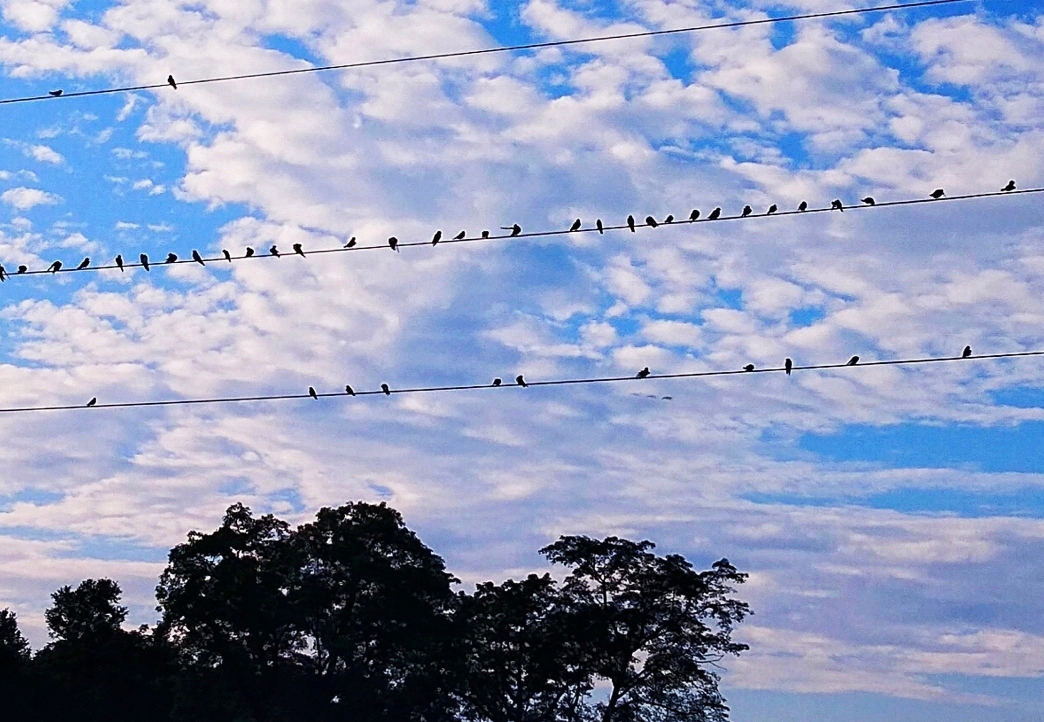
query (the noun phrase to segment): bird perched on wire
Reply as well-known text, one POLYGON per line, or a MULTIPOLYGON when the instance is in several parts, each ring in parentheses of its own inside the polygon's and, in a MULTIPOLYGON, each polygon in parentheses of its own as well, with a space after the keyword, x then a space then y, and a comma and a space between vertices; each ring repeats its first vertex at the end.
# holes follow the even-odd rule
MULTIPOLYGON (((510 227, 511 232, 510 237, 516 237, 521 234, 522 230, 521 226, 516 223, 510 227)), ((600 226, 600 220, 599 223, 600 226)))
POLYGON ((670 224, 674 222, 674 217, 671 213, 664 219, 663 223, 666 224, 670 224))
POLYGON ((744 372, 753 372, 755 369, 755 365, 753 364, 748 364, 743 367, 744 372))
POLYGON ((53 274, 61 270, 62 266, 61 261, 55 261, 48 267, 47 271, 53 274))
POLYGON ((390 395, 391 391, 389 385, 385 383, 381 383, 381 389, 385 395, 390 395))
POLYGON ((831 210, 837 210, 843 212, 844 208, 842 201, 839 199, 834 199, 831 203, 831 210))
POLYGON ((1006 186, 1001 189, 1004 192, 1008 192, 1016 190, 1016 184, 1014 180, 1009 180, 1006 186))
POLYGON ((353 248, 356 244, 357 242, 356 237, 352 236, 350 239, 344 246, 344 248, 353 248))
POLYGON ((222 253, 227 262, 232 262, 232 258, 230 253, 228 250, 224 249, 223 248, 222 253))
POLYGON ((295 243, 292 247, 295 253, 296 254, 306 258, 306 255, 303 250, 301 243, 295 243))
POLYGON ((86 407, 89 407, 87 408, 94 407, 97 403, 97 397, 93 397, 87 402, 86 407))
POLYGON ((18 268, 17 273, 19 274, 23 274, 27 273, 28 269, 29 268, 25 265, 19 265, 18 268))
POLYGON ((965 346, 962 353, 962 358, 969 358, 972 354, 972 349, 970 345, 969 346, 965 346))
POLYGON ((785 371, 786 375, 790 376, 793 368, 793 362, 789 357, 785 359, 785 371))
POLYGON ((90 257, 85 257, 78 266, 76 270, 82 270, 87 268, 90 264, 90 257))
POLYGON ((498 377, 495 377, 492 382, 492 386, 497 387, 501 386, 502 384, 502 379, 498 377))
POLYGON ((279 257, 280 255, 276 245, 272 245, 269 250, 270 255, 272 256, 279 257))
POLYGON ((250 247, 246 247, 244 256, 247 258, 254 257, 255 253, 254 249, 250 247))
POLYGON ((749 216, 752 212, 752 209, 750 205, 745 205, 741 213, 741 217, 745 217, 749 216))
POLYGON ((868 196, 861 199, 861 202, 869 206, 872 206, 876 205, 875 198, 868 196))
POLYGON ((0 263, 0 282, 3 282, 8 276, 8 275, 5 268, 0 263))
POLYGON ((455 236, 454 236, 453 240, 459 241, 464 239, 466 236, 466 231, 462 230, 455 236))
POLYGON ((55 89, 57 90, 48 91, 48 94, 53 97, 59 97, 63 94, 63 90, 61 89, 55 89))
POLYGON ((647 378, 650 374, 650 370, 649 367, 645 367, 637 373, 636 378, 641 379, 647 378))
POLYGON ((853 355, 849 360, 846 365, 849 366, 854 366, 858 364, 860 357, 857 355, 853 355))
POLYGON ((388 238, 388 244, 390 248, 394 251, 398 253, 398 239, 393 236, 388 238))
POLYGON ((798 212, 803 212, 807 211, 808 206, 807 202, 803 200, 799 203, 798 208, 798 212))
POLYGON ((482 239, 488 239, 490 236, 490 231, 486 230, 483 230, 480 235, 482 239))
POLYGON ((205 263, 197 250, 193 249, 192 254, 192 259, 199 264, 205 266, 205 263))
POLYGON ((177 255, 171 252, 167 256, 165 260, 167 264, 175 263, 178 259, 177 255))
POLYGON ((599 234, 604 234, 604 227, 602 222, 601 219, 596 219, 596 228, 599 234))
POLYGON ((570 232, 574 232, 578 231, 581 227, 581 219, 577 218, 572 224, 569 229, 570 232))
POLYGON ((655 218, 650 215, 646 217, 645 221, 648 226, 655 228, 659 225, 655 218))
POLYGON ((150 265, 149 260, 147 254, 143 253, 139 255, 139 260, 142 266, 146 271, 150 271, 150 265))
POLYGON ((712 210, 708 216, 708 220, 716 220, 720 218, 721 212, 721 208, 717 207, 712 210))
POLYGON ((356 396, 356 392, 354 390, 351 386, 346 384, 345 387, 345 393, 351 396, 356 396))
POLYGON ((521 374, 517 376, 515 380, 517 385, 523 387, 527 387, 528 385, 524 379, 523 374, 522 376, 521 374))
POLYGON ((124 272, 124 263, 122 255, 118 255, 114 258, 117 266, 121 272, 124 272))
POLYGON ((308 393, 310 397, 314 399, 318 399, 317 393, 313 386, 309 386, 308 389, 308 393))
POLYGON ((627 225, 630 231, 633 233, 635 232, 635 220, 633 215, 628 215, 627 220, 627 225))
POLYGON ((778 207, 776 204, 772 204, 768 209, 766 215, 771 215, 777 212, 778 211, 778 207))
POLYGON ((693 209, 689 216, 689 222, 693 222, 699 219, 700 215, 700 211, 697 209, 693 209))
POLYGON ((943 188, 938 188, 933 191, 929 196, 934 199, 938 199, 942 198, 945 194, 943 188))
POLYGON ((443 234, 441 230, 437 230, 433 236, 431 243, 434 246, 438 244, 441 239, 443 234))
POLYGON ((177 88, 177 84, 173 76, 172 75, 168 75, 167 82, 172 88, 176 90, 177 88))

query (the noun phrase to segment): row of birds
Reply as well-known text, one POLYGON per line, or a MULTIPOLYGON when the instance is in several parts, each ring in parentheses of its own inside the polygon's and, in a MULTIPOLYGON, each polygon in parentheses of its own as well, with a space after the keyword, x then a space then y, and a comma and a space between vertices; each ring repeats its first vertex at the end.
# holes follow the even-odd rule
MULTIPOLYGON (((53 97, 61 97, 64 92, 62 89, 56 89, 48 92, 48 94, 53 97)), ((177 83, 172 75, 168 75, 167 84, 176 90, 177 88, 177 83)))
MULTIPOLYGON (((792 374, 794 368, 792 358, 786 357, 784 364, 784 370, 787 376, 792 374)), ((646 366, 636 374, 635 379, 645 379, 650 377, 651 373, 650 367, 646 366)), ((520 374, 515 377, 515 385, 525 388, 529 385, 525 380, 524 375, 520 374)), ((392 391, 388 383, 383 383, 379 385, 383 394, 391 396, 392 391)), ((971 358, 972 350, 970 345, 963 348, 961 359, 971 358)), ((854 355, 847 361, 846 366, 856 366, 860 360, 859 355, 854 355)), ((308 386, 308 395, 314 399, 318 399, 319 395, 314 386, 308 386)), ((345 385, 345 395, 356 396, 356 392, 351 385, 345 385)), ((493 379, 491 387, 499 387, 503 385, 503 379, 498 377, 493 379)), ((752 372, 756 370, 755 364, 748 364, 743 367, 744 372, 752 372)), ((85 406, 94 408, 98 401, 97 397, 92 397, 85 406)), ((672 397, 662 397, 667 401, 672 397)))
MULTIPOLYGON (((645 225, 654 228, 664 224, 672 224, 677 219, 669 214, 661 223, 652 216, 645 217, 645 225)), ((517 223, 510 226, 502 226, 501 229, 510 231, 509 237, 518 237, 522 232, 522 227, 517 223)), ((140 266, 149 272, 152 262, 144 252, 139 257, 140 266)), ((62 270, 64 264, 60 261, 54 261, 45 271, 53 274, 62 270)), ((716 206, 704 220, 717 220, 721 217, 722 209, 716 206)), ((202 266, 207 264, 197 249, 191 252, 191 259, 202 266)), ((631 232, 635 232, 638 225, 633 215, 627 215, 626 224, 631 232)), ((388 246, 394 251, 399 252, 399 239, 392 235, 388 240, 388 246)), ((583 228, 582 220, 578 218, 570 225, 569 232, 577 232, 583 228)), ((73 269, 79 271, 87 269, 91 263, 91 259, 86 257, 73 269)), ((839 198, 831 202, 831 210, 844 211, 845 206, 839 198)), ((699 209, 694 209, 689 213, 688 222, 697 222, 701 216, 699 209)), ((293 243, 293 253, 305 257, 305 252, 301 243, 293 243)), ((937 200, 946 195, 942 188, 937 188, 928 197, 937 200)), ((178 255, 169 252, 163 264, 172 264, 178 262, 178 255)), ((740 214, 741 219, 750 216, 753 212, 751 205, 745 205, 740 214)), ((123 272, 126 264, 122 255, 116 255, 115 264, 123 272)), ((437 245, 443 238, 443 231, 437 230, 430 244, 437 245)), ((1016 190, 1015 180, 1010 180, 1001 192, 1010 192, 1016 190)), ((861 199, 862 204, 876 206, 876 200, 871 195, 861 199)), ((268 252, 270 256, 280 257, 281 253, 276 245, 272 245, 268 252)), ((764 215, 774 215, 779 210, 777 204, 771 204, 764 215)), ((601 234, 606 228, 601 219, 597 219, 595 228, 601 234)), ((27 265, 18 265, 16 274, 24 274, 30 272, 27 265)), ((10 275, 0 263, 0 283, 10 275)), ((221 249, 225 261, 232 262, 233 257, 227 249, 221 249)), ((460 241, 466 239, 466 231, 462 230, 451 240, 460 241)), ((808 211, 807 201, 801 201, 797 207, 798 212, 808 211)), ((350 249, 357 245, 357 240, 354 236, 343 246, 350 249)), ((255 250, 247 246, 243 259, 255 256, 255 250)), ((484 229, 479 236, 483 239, 490 239, 490 231, 484 229)))

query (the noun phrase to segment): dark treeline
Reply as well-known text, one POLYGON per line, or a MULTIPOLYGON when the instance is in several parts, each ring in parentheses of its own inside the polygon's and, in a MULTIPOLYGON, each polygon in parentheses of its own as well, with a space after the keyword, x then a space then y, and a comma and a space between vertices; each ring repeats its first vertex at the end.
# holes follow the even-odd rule
POLYGON ((723 559, 700 573, 679 555, 656 556, 653 543, 567 535, 540 552, 566 574, 560 582, 546 575, 478 585, 472 594, 457 592, 442 560, 405 526, 399 513, 385 505, 353 504, 321 510, 314 521, 295 529, 273 516, 254 517, 244 505, 230 506, 220 527, 210 534, 194 532, 171 552, 157 589, 159 624, 128 632, 117 582, 93 578, 57 591, 45 616, 52 641, 33 655, 10 610, 0 611, 0 709, 5 719, 135 722, 216 720, 241 722, 349 720, 356 722, 645 722, 725 720, 729 713, 718 687, 718 662, 747 648, 731 640, 732 629, 749 613, 747 605, 731 596, 746 577, 723 559))

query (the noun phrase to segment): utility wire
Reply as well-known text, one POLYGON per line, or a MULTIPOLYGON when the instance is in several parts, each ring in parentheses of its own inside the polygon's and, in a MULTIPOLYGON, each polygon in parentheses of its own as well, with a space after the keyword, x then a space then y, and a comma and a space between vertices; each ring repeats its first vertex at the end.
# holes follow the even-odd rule
MULTIPOLYGON (((1044 187, 1017 190, 989 192, 971 194, 877 202, 873 205, 843 205, 844 211, 874 209, 969 200, 1026 194, 1044 193, 1044 187)), ((726 215, 711 220, 705 216, 693 221, 681 218, 668 223, 658 222, 658 226, 680 226, 728 221, 751 220, 835 212, 836 208, 829 206, 799 210, 726 215)), ((600 233, 598 228, 591 226, 574 231, 566 229, 483 236, 467 236, 463 238, 443 238, 438 245, 501 241, 511 241, 567 235, 575 233, 600 233)), ((12 278, 25 276, 51 275, 119 269, 115 264, 91 265, 84 268, 64 267, 54 273, 45 269, 29 270, 12 272, 5 268, 6 276, 12 278)), ((248 260, 273 259, 297 255, 284 247, 277 257, 266 252, 244 255, 200 257, 204 264, 223 264, 248 260)), ((306 258, 315 255, 335 254, 358 251, 389 250, 388 242, 374 244, 318 249, 303 249, 306 258)), ((179 256, 176 260, 168 262, 159 257, 149 261, 150 269, 182 264, 200 263, 189 257, 179 256)), ((396 249, 433 246, 431 241, 405 241, 396 243, 396 249)), ((629 230, 629 225, 603 225, 601 231, 618 231, 629 230)), ((124 269, 145 267, 143 263, 126 260, 123 264, 124 269)), ((652 229, 643 221, 636 221, 635 229, 652 229)))
POLYGON ((98 409, 117 409, 212 404, 333 398, 347 399, 355 397, 477 390, 498 390, 623 382, 633 382, 650 380, 693 379, 733 376, 751 376, 769 373, 795 373, 800 371, 847 370, 886 366, 913 365, 1044 356, 1044 350, 945 357, 928 357, 887 360, 821 364, 771 368, 649 374, 640 378, 635 376, 594 377, 549 380, 510 384, 475 384, 415 387, 397 389, 330 392, 301 393, 185 399, 100 403, 95 398, 90 405, 59 405, 0 408, 0 414, 98 409))
MULTIPOLYGON (((516 45, 355 62, 321 66, 203 78, 193 80, 177 81, 177 86, 183 86, 294 75, 309 73, 354 69, 422 61, 426 61, 585 44, 608 41, 653 37, 794 21, 828 18, 968 2, 972 0, 926 0, 919 2, 887 5, 853 9, 792 15, 752 20, 723 22, 669 29, 623 33, 574 39, 529 43, 516 45)), ((0 100, 0 105, 22 103, 41 100, 51 100, 160 89, 171 87, 169 82, 142 85, 114 87, 96 90, 11 98, 0 100)))

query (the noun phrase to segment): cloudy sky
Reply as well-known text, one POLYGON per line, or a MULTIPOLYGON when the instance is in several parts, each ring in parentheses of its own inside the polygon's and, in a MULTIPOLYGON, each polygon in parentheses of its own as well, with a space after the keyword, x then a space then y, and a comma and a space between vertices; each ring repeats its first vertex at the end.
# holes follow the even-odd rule
MULTIPOLYGON (((152 591, 168 550, 192 529, 211 530, 235 500, 295 522, 346 500, 389 501, 468 585, 543 568, 536 550, 564 532, 648 538, 703 567, 723 555, 752 576, 742 593, 757 613, 741 630, 752 651, 729 664, 725 681, 735 720, 1041 720, 1044 708, 1044 361, 1023 360, 432 395, 0 416, 0 606, 12 606, 36 646, 47 642, 42 616, 54 588, 94 575, 121 581, 136 624, 154 621, 152 591)), ((938 186, 951 195, 1044 185, 1044 17, 1034 0, 989 2, 357 70, 0 106, 0 262, 8 269, 172 252, 336 247, 353 235, 368 243, 519 224, 531 230, 703 209, 880 199, 921 198, 938 186)), ((0 289, 0 407, 223 395, 482 382, 523 373, 530 379, 773 365, 959 353, 966 343, 983 353, 1044 349, 1044 207, 1038 195, 533 240, 140 270, 11 278, 0 289)), ((387 0, 2 0, 2 98, 279 69, 845 8, 846 0, 724 2, 693 0, 387 0)))

